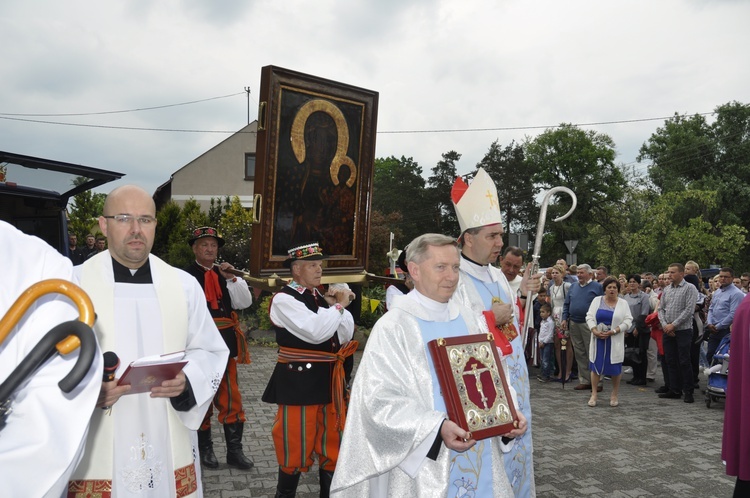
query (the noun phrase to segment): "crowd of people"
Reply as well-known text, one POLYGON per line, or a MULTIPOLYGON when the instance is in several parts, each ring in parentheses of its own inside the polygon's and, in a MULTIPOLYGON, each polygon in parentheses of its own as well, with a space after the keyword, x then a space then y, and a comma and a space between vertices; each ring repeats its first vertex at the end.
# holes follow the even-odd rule
MULTIPOLYGON (((292 277, 270 302, 269 313, 279 346, 277 363, 261 400, 278 406, 271 433, 278 467, 277 498, 295 496, 300 477, 317 463, 321 496, 535 496, 529 369, 539 367, 539 382, 568 382, 589 395, 588 407, 598 407, 605 377, 610 379, 609 407, 618 407, 622 376, 633 373, 627 384, 643 387, 655 382, 660 361, 664 385, 655 389, 658 397, 694 403, 701 365, 709 365, 722 339, 729 333, 750 279, 726 266, 704 285, 696 262, 670 264, 665 272, 610 276, 605 266, 556 264, 542 273, 534 273, 518 247, 503 248, 503 229, 495 185, 481 168, 469 186, 458 178, 450 195, 462 230, 459 238, 425 233, 408 244, 398 265, 409 284, 388 293, 388 312, 375 324, 353 382, 354 318, 347 308, 356 297, 344 283, 321 286, 325 251, 316 241, 290 247, 284 264, 292 277), (478 334, 493 340, 507 387, 507 400, 515 417, 504 433, 480 438, 450 417, 428 342, 478 334), (524 309, 533 310, 533 327, 526 337, 524 309)), ((196 227, 189 240, 196 262, 183 272, 151 254, 157 222, 153 199, 140 187, 124 186, 110 192, 98 223, 103 235, 101 248, 87 237, 87 254, 70 238, 71 264, 48 247, 28 241, 27 237, 0 223, 3 236, 35 249, 13 253, 21 269, 24 257, 59 262, 17 283, 2 295, 3 312, 29 280, 58 276, 75 282, 90 295, 98 317, 94 327, 100 350, 116 352, 120 362, 113 366, 98 360, 74 394, 41 399, 28 391, 49 392, 29 383, 6 422, 15 428, 46 424, 27 415, 42 410, 84 414, 57 443, 58 462, 50 452, 49 476, 33 483, 24 478, 25 454, 12 451, 0 437, 0 476, 13 496, 202 496, 201 469, 219 467, 210 432, 215 407, 227 442, 226 464, 244 471, 255 465, 243 452, 245 412, 237 378, 237 365, 250 362, 249 351, 235 311, 253 303, 247 284, 231 265, 217 258, 224 241, 214 227, 196 227), (117 381, 131 361, 182 351, 187 362, 182 371, 138 394, 117 381)), ((29 344, 50 322, 73 314, 70 304, 53 300, 41 304, 35 320, 22 321, 0 350, 2 370, 14 367, 29 344)), ((724 443, 728 470, 738 476, 737 490, 748 484, 742 452, 748 445, 741 423, 733 423, 741 442, 724 443)), ((473 377, 486 406, 484 379, 475 363, 473 377)), ((727 420, 741 420, 728 407, 727 420)))

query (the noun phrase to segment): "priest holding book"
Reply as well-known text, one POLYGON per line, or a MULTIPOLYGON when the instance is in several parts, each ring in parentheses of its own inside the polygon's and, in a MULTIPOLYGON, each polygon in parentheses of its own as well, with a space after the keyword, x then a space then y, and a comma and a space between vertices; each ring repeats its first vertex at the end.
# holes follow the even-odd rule
POLYGON ((374 326, 355 378, 337 467, 330 495, 337 497, 380 497, 401 496, 424 497, 449 496, 513 497, 514 493, 504 469, 503 453, 514 445, 514 439, 526 432, 526 418, 518 412, 518 427, 507 433, 477 441, 470 432, 448 419, 446 405, 427 345, 431 340, 476 334, 486 335, 489 330, 485 317, 451 299, 458 285, 460 259, 455 239, 440 234, 425 234, 412 241, 407 248, 406 262, 415 287, 409 294, 395 297, 391 308, 374 326))
MULTIPOLYGON (((218 420, 223 425, 227 448, 227 463, 231 466, 244 470, 252 468, 254 464, 244 453, 242 447, 242 438, 246 419, 237 377, 237 363, 246 364, 250 363, 250 357, 244 333, 240 326, 237 313, 233 311, 248 308, 252 303, 252 296, 245 280, 227 272, 233 269, 232 265, 225 261, 216 265, 219 249, 226 243, 214 227, 201 227, 194 229, 188 241, 195 256, 195 261, 185 270, 197 279, 204 291, 207 307, 223 338, 230 352, 226 369, 220 385, 213 402, 218 411, 218 420)), ((214 452, 211 434, 211 421, 214 407, 209 407, 198 434, 201 464, 209 468, 217 468, 219 464, 214 452)))
POLYGON ((114 381, 102 383, 98 406, 92 418, 83 460, 69 482, 67 497, 162 497, 167 496, 202 497, 200 467, 193 456, 198 454, 196 433, 220 383, 226 366, 228 351, 206 306, 205 295, 194 277, 150 254, 156 229, 155 206, 151 196, 138 186, 126 185, 113 190, 105 201, 99 225, 109 242, 109 249, 93 256, 75 269, 79 283, 92 299, 98 317, 94 328, 102 350, 116 352, 121 362, 114 381), (172 379, 166 380, 146 393, 132 394, 130 385, 118 385, 117 381, 131 362, 144 357, 179 352, 184 351, 185 367, 172 379))

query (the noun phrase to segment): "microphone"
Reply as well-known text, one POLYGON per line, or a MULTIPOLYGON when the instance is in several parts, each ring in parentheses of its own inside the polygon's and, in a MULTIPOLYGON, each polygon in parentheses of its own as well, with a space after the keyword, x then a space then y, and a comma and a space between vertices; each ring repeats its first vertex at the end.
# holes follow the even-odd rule
POLYGON ((115 373, 120 363, 119 356, 118 358, 117 354, 111 351, 108 351, 103 354, 104 365, 103 374, 103 382, 109 382, 115 380, 115 373))
MULTIPOLYGON (((119 356, 118 358, 117 354, 111 351, 108 351, 103 354, 104 367, 103 370, 103 382, 110 382, 115 380, 115 373, 120 363, 119 356)), ((112 407, 106 406, 101 408, 104 410, 107 410, 112 407)))

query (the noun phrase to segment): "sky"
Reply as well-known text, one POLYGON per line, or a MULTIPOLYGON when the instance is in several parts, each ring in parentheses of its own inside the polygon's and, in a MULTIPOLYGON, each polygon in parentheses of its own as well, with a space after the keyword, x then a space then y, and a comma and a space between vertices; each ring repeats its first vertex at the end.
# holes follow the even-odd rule
POLYGON ((103 193, 120 184, 135 183, 151 192, 169 179, 171 174, 248 123, 248 97, 244 88, 250 88, 250 120, 256 119, 261 67, 274 65, 380 92, 375 157, 412 157, 428 175, 443 153, 453 150, 463 155, 457 165, 460 175, 473 170, 496 139, 502 146, 536 136, 550 126, 569 122, 611 136, 618 147, 616 162, 646 172, 646 165, 635 163, 639 147, 673 114, 710 113, 719 105, 734 101, 750 103, 750 69, 746 52, 750 42, 750 2, 739 0, 593 0, 589 1, 531 0, 315 0, 141 0, 113 1, 3 0, 0 4, 0 150, 58 160, 125 173, 124 179, 100 188, 103 193))

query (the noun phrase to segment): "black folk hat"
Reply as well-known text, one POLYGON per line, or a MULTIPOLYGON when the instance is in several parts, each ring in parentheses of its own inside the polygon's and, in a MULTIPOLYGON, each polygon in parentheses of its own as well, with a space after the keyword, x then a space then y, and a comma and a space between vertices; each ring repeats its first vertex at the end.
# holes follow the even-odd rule
POLYGON ((192 232, 188 242, 191 247, 194 244, 196 240, 206 237, 212 237, 216 239, 219 247, 222 247, 225 243, 224 239, 219 236, 218 232, 214 227, 203 227, 195 228, 192 232))
POLYGON ((288 250, 288 258, 283 262, 284 267, 289 268, 291 267, 292 262, 303 260, 307 261, 322 260, 326 258, 318 242, 312 242, 297 246, 288 250))

